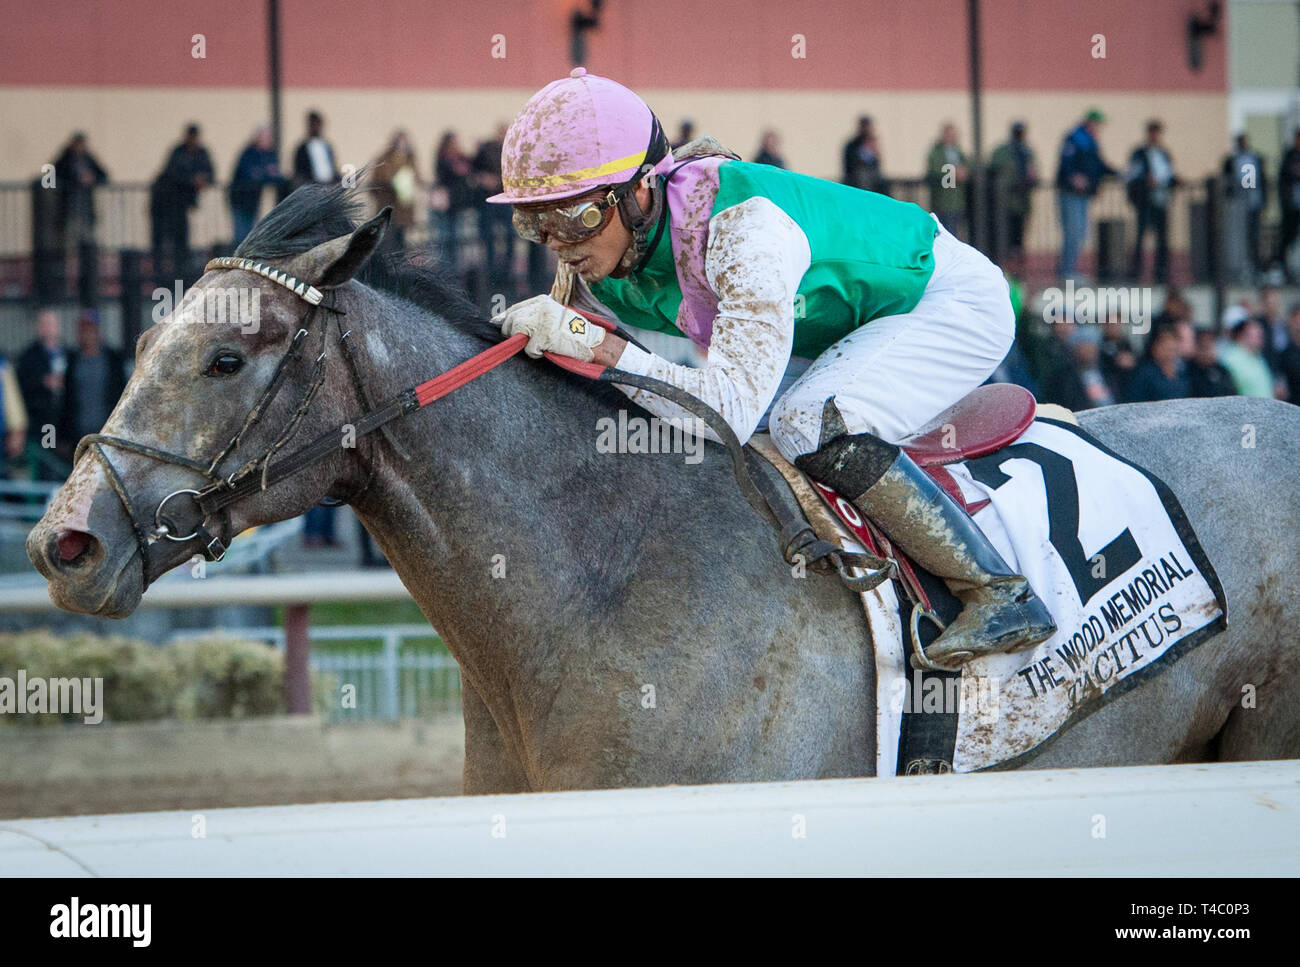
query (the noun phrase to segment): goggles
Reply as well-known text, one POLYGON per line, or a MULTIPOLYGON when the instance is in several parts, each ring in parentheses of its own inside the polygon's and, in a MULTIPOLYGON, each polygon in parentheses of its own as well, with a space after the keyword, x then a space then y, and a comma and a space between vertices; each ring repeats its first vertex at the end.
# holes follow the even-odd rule
POLYGON ((605 228, 618 204, 617 192, 611 191, 604 197, 564 207, 519 205, 514 206, 512 222, 517 233, 529 242, 544 243, 546 238, 553 238, 564 244, 574 244, 595 236, 605 228))
POLYGON ((633 191, 643 178, 668 154, 669 146, 658 118, 652 114, 652 127, 644 162, 630 178, 618 186, 608 189, 603 197, 583 201, 563 207, 543 203, 515 205, 512 220, 516 232, 527 241, 544 244, 546 238, 553 238, 564 244, 575 244, 595 236, 605 228, 624 197, 633 191))

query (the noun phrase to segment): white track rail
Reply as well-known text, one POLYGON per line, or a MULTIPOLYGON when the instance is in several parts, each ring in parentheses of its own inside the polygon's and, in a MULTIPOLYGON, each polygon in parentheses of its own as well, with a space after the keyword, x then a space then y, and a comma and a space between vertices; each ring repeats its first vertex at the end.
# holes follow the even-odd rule
MULTIPOLYGON (((411 596, 395 572, 387 570, 315 572, 299 574, 215 576, 199 580, 180 574, 164 578, 149 588, 140 603, 140 608, 177 608, 227 605, 234 603, 250 605, 270 605, 325 601, 407 600, 411 596)), ((42 581, 0 585, 0 613, 38 612, 52 610, 46 583, 42 581)))
POLYGON ((1300 761, 1070 770, 953 776, 687 787, 170 812, 0 822, 0 876, 76 875, 143 876, 561 874, 1134 875, 1300 875, 1300 761), (193 836, 200 816, 206 827, 203 839, 193 836))

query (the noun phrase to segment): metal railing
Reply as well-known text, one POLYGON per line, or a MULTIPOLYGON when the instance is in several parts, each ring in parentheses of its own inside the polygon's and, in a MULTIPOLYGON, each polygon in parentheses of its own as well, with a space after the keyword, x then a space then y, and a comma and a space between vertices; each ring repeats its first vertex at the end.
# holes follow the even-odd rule
MULTIPOLYGON (((25 182, 0 182, 0 260, 17 261, 30 259, 34 252, 46 252, 48 257, 63 259, 53 219, 58 215, 49 191, 25 182)), ((111 183, 95 190, 96 227, 95 240, 106 277, 115 278, 114 253, 126 250, 147 251, 151 248, 148 183, 111 183)), ((1215 236, 1215 223, 1220 217, 1217 206, 1208 204, 1216 179, 1189 182, 1173 190, 1170 206, 1170 247, 1197 282, 1209 282, 1210 264, 1187 253, 1215 236)), ((1095 227, 1106 223, 1123 226, 1107 235, 1111 247, 1119 247, 1127 264, 1136 230, 1136 212, 1126 199, 1122 180, 1106 179, 1093 201, 1089 218, 1095 228, 1082 251, 1086 262, 1098 249, 1099 233, 1095 227)), ((190 244, 197 251, 229 244, 232 228, 225 186, 214 186, 200 193, 198 206, 190 214, 190 244)), ((1045 256, 1059 251, 1061 236, 1055 188, 1046 182, 1031 191, 1031 214, 1026 223, 1024 246, 1027 253, 1045 256)), ((884 187, 891 196, 930 208, 930 191, 924 178, 890 179, 884 187)), ((405 233, 409 244, 421 244, 434 239, 444 220, 420 212, 405 233)), ((474 247, 478 242, 475 220, 467 214, 454 221, 460 245, 474 247)), ((4 291, 11 295, 30 283, 22 273, 10 267, 4 279, 4 291)), ((988 221, 988 250, 993 251, 1002 226, 995 214, 988 221)), ((272 192, 264 193, 263 211, 270 209, 272 192)), ((1109 256, 1119 262, 1120 253, 1109 256)))
MULTIPOLYGON (((1185 282, 1212 283, 1216 252, 1208 252, 1205 247, 1221 233, 1216 227, 1222 218, 1221 206, 1216 206, 1220 188, 1216 177, 1179 184, 1171 191, 1168 209, 1168 242, 1172 258, 1185 282)), ((1114 178, 1104 179, 1089 206, 1089 234, 1081 251, 1082 261, 1092 263, 1104 275, 1127 279, 1136 236, 1137 212, 1126 196, 1124 181, 1114 178)), ((1048 182, 1032 189, 1028 194, 1029 212, 1024 225, 1023 249, 1032 261, 1036 255, 1041 265, 1053 265, 1063 243, 1056 188, 1048 182)), ((984 249, 995 258, 1007 249, 1008 217, 1004 210, 984 204, 984 249)), ((910 201, 930 211, 932 194, 925 179, 893 179, 887 185, 888 193, 899 200, 910 201)), ((1149 260, 1155 243, 1149 236, 1145 243, 1149 260)), ((965 214, 969 226, 970 198, 965 214)))
MULTIPOLYGON (((418 624, 315 626, 308 633, 313 648, 309 663, 311 671, 334 676, 334 695, 327 715, 331 721, 384 720, 456 713, 460 711, 460 676, 458 664, 447 654, 414 651, 407 647, 408 642, 440 640, 431 626, 418 624), (356 646, 366 641, 380 643, 379 651, 356 646), (333 642, 337 646, 328 650, 316 650, 315 645, 333 642), (348 642, 355 647, 345 649, 337 647, 338 642, 348 642), (346 695, 342 690, 351 685, 353 690, 346 695)), ((285 628, 253 627, 232 630, 240 637, 265 642, 283 651, 285 647, 285 628)), ((182 631, 170 637, 170 642, 206 637, 213 632, 182 631)))
MULTIPOLYGON (((54 191, 41 188, 31 182, 0 181, 0 258, 26 257, 36 250, 59 250, 57 198, 54 191)), ((130 249, 148 251, 151 247, 150 184, 137 182, 114 182, 95 188, 93 197, 96 216, 94 230, 95 243, 103 252, 130 249)), ((189 212, 190 246, 196 250, 231 242, 233 230, 226 185, 214 185, 199 192, 197 207, 189 212)), ((409 242, 424 242, 433 230, 429 219, 417 217, 414 224, 405 230, 409 242)), ((456 222, 462 238, 477 234, 473 221, 461 219, 456 222)), ((274 194, 268 189, 263 194, 260 213, 265 214, 273 206, 274 194)))
POLYGON ((62 485, 56 482, 46 482, 0 479, 0 522, 11 522, 29 529, 42 517, 54 492, 62 485))

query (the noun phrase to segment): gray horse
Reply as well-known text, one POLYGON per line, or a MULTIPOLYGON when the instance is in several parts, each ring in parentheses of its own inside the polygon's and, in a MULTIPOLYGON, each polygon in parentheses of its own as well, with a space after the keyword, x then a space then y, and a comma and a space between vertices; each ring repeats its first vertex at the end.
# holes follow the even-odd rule
MULTIPOLYGON (((350 502, 462 667, 467 793, 865 776, 874 774, 875 684, 869 636, 859 604, 832 577, 796 577, 780 557, 772 530, 739 494, 725 450, 710 444, 702 463, 674 454, 602 453, 596 444, 601 418, 633 407, 621 393, 520 355, 390 428, 331 450, 320 463, 231 507, 233 531, 299 515, 328 495, 350 502)), ((1033 767, 1096 766, 1300 755, 1300 675, 1297 516, 1300 506, 1300 410, 1278 402, 1231 398, 1110 407, 1081 414, 1081 425, 1114 450, 1141 463, 1173 486, 1222 580, 1230 607, 1230 629, 1074 727, 1031 763, 1033 767)), ((295 441, 312 439, 362 412, 359 381, 377 403, 450 368, 501 338, 490 324, 428 271, 408 264, 369 286, 354 279, 383 234, 383 216, 354 231, 352 202, 338 190, 302 189, 275 209, 242 245, 239 254, 264 259, 302 280, 330 286, 345 316, 316 319, 310 351, 287 368, 285 388, 222 466, 227 471, 268 450, 301 408, 321 338, 323 384, 301 418, 295 441), (353 378, 338 343, 349 329, 360 381, 353 378)), ((244 270, 209 271, 168 319, 140 337, 136 371, 104 431, 203 461, 219 452, 270 382, 309 306, 281 285, 244 270), (205 293, 257 290, 257 325, 199 324, 205 293)), ((199 545, 152 539, 144 552, 103 462, 85 454, 27 541, 29 554, 60 608, 114 618, 133 612, 147 579, 192 558, 199 545)), ((205 484, 199 473, 132 452, 112 451, 119 486, 137 507, 152 509, 171 492, 205 484)))

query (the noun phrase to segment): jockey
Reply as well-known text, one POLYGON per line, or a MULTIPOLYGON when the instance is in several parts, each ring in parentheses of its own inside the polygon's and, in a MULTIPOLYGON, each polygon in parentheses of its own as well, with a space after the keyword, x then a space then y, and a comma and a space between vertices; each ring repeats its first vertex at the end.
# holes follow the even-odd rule
MULTIPOLYGON (((743 444, 770 408, 769 431, 782 454, 810 476, 849 498, 920 565, 944 579, 965 607, 926 652, 934 664, 954 669, 978 654, 1031 648, 1056 631, 1050 613, 1022 576, 1012 570, 962 508, 896 444, 981 384, 1004 358, 1015 336, 1007 283, 998 268, 917 206, 844 185, 734 159, 713 142, 683 146, 674 157, 657 118, 635 92, 580 67, 532 96, 508 130, 503 147, 502 191, 487 201, 514 206, 514 224, 521 237, 549 246, 560 259, 555 290, 513 305, 496 318, 506 335, 526 333, 530 356, 549 351, 667 381, 718 410, 743 444), (703 368, 676 365, 586 321, 571 306, 634 326, 688 337, 708 355, 703 368), (801 375, 778 397, 784 375, 810 360, 801 375)), ((628 389, 628 396, 661 419, 687 416, 678 406, 646 392, 628 389)))

